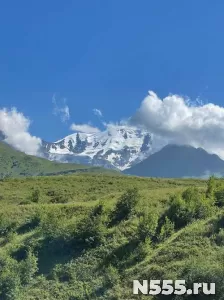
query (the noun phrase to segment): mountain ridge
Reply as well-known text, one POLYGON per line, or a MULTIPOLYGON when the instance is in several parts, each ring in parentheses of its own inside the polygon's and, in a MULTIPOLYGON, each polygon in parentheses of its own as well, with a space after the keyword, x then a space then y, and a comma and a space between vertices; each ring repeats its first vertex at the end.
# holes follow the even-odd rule
POLYGON ((102 166, 108 168, 123 170, 132 166, 148 157, 152 151, 152 139, 150 133, 146 131, 122 125, 118 126, 119 125, 113 126, 111 125, 104 131, 93 133, 84 133, 78 132, 70 135, 53 143, 49 143, 43 140, 42 147, 42 151, 45 157, 51 160, 66 162, 73 162, 93 165, 102 166))
POLYGON ((167 178, 170 177, 175 178, 182 177, 207 177, 214 174, 220 176, 224 176, 224 162, 218 155, 214 154, 210 154, 202 148, 195 148, 189 145, 181 145, 169 144, 164 147, 159 151, 151 155, 147 159, 124 171, 125 174, 147 177, 163 177, 167 178))

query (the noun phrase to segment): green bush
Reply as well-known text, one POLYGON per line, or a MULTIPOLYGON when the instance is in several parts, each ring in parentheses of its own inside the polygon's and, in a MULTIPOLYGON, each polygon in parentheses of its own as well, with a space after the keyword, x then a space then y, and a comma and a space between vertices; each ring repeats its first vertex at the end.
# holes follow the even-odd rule
POLYGON ((216 236, 215 240, 217 245, 220 246, 224 246, 224 229, 221 228, 219 232, 216 236))
POLYGON ((120 276, 118 270, 113 266, 111 265, 110 264, 106 270, 104 279, 105 281, 105 285, 110 288, 111 288, 115 285, 119 283, 120 279, 120 276))
POLYGON ((223 207, 224 205, 224 185, 222 181, 217 179, 213 176, 208 180, 207 185, 206 197, 214 200, 215 201, 215 205, 219 207, 223 207))
POLYGON ((216 188, 216 180, 214 176, 211 176, 208 181, 207 184, 206 197, 208 198, 212 198, 214 197, 214 193, 216 188))
POLYGON ((222 265, 214 265, 210 263, 206 263, 205 261, 201 262, 189 261, 185 269, 183 269, 182 276, 181 274, 180 278, 185 278, 186 280, 186 285, 190 287, 192 287, 194 283, 198 282, 205 283, 215 283, 216 285, 216 292, 214 297, 214 295, 210 296, 206 296, 200 293, 197 297, 193 296, 186 296, 188 295, 178 297, 179 300, 186 299, 192 300, 197 299, 210 299, 221 300, 223 299, 224 291, 224 285, 223 281, 224 275, 224 270, 222 265))
POLYGON ((217 191, 214 193, 215 198, 215 202, 216 206, 221 207, 219 208, 224 207, 224 189, 222 189, 217 191))
POLYGON ((16 221, 12 220, 11 220, 2 214, 1 216, 0 214, 0 236, 4 236, 4 237, 8 235, 9 235, 10 232, 14 232, 16 229, 17 225, 16 221))
POLYGON ((152 239, 155 237, 157 228, 158 226, 158 216, 156 213, 152 212, 146 212, 140 217, 139 224, 137 230, 137 238, 141 240, 145 241, 147 238, 152 239))
POLYGON ((161 228, 159 235, 158 241, 159 240, 161 242, 170 237, 174 232, 175 231, 174 228, 175 227, 173 221, 172 223, 166 215, 165 220, 165 221, 161 228))
POLYGON ((175 228, 181 228, 192 222, 197 219, 203 219, 211 215, 214 210, 214 201, 210 198, 206 198, 204 194, 200 192, 197 188, 193 187, 194 188, 189 188, 182 193, 182 195, 175 195, 171 197, 170 206, 166 214, 167 217, 175 224, 175 228))
POLYGON ((65 234, 65 226, 66 228, 65 221, 66 221, 59 211, 51 211, 42 214, 40 224, 40 231, 43 236, 48 239, 51 240, 57 239, 65 234))
POLYGON ((3 300, 18 300, 21 288, 21 279, 20 277, 21 275, 19 266, 17 262, 11 258, 5 258, 1 257, 1 265, 5 266, 0 271, 0 299, 3 300))
POLYGON ((39 202, 40 196, 40 191, 37 189, 36 189, 32 192, 31 197, 31 201, 37 203, 39 202))
POLYGON ((133 189, 128 189, 120 198, 117 203, 114 210, 111 215, 111 225, 114 225, 118 223, 123 220, 127 220, 129 217, 135 213, 136 206, 139 200, 139 193, 137 188, 131 188, 133 189))
POLYGON ((28 250, 27 256, 25 260, 21 262, 20 267, 20 271, 22 274, 23 275, 21 280, 24 285, 31 283, 31 282, 34 278, 34 277, 38 270, 37 259, 33 253, 29 251, 28 250))
POLYGON ((101 244, 104 240, 106 232, 106 228, 102 221, 102 217, 100 216, 92 217, 90 214, 89 216, 82 219, 77 225, 75 232, 75 243, 79 243, 80 244, 85 245, 88 247, 95 247, 101 244))
POLYGON ((68 198, 66 196, 59 192, 56 193, 51 197, 50 202, 53 203, 66 203, 68 202, 68 198))

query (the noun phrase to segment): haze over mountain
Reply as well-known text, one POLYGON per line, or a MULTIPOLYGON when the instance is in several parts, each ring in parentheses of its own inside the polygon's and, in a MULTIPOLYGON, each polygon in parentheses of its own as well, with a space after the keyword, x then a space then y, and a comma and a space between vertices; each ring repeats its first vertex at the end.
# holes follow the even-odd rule
POLYGON ((125 171, 126 174, 141 176, 152 177, 169 177, 173 178, 182 177, 207 177, 214 174, 214 175, 223 176, 224 174, 224 161, 214 154, 207 153, 204 149, 200 148, 195 148, 191 146, 167 145, 159 151, 153 154, 145 160, 126 170, 125 171))

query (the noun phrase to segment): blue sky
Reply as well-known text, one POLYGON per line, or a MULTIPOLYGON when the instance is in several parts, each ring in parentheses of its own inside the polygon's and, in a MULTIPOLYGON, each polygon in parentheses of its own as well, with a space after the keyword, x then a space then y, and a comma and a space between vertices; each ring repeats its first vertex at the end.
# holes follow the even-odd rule
POLYGON ((193 99, 199 96, 205 102, 212 102, 223 107, 224 65, 224 43, 223 36, 224 20, 223 15, 224 1, 196 0, 180 1, 144 0, 138 1, 122 0, 50 1, 30 1, 26 0, 14 1, 9 0, 0 3, 0 35, 1 39, 0 56, 0 107, 15 107, 32 121, 30 133, 49 141, 54 141, 72 132, 68 129, 72 123, 86 123, 90 121, 95 126, 100 126, 98 118, 91 111, 95 108, 102 110, 105 121, 115 122, 134 114, 149 90, 153 90, 162 98, 170 93, 186 95, 193 99), (70 112, 71 119, 63 123, 53 112, 52 98, 54 94, 58 103, 66 97, 70 112))

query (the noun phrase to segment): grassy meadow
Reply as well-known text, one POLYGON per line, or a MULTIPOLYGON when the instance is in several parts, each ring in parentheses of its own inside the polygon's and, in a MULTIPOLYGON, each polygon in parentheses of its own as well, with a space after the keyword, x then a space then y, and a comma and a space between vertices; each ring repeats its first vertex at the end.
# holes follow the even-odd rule
MULTIPOLYGON (((192 179, 165 179, 133 177, 110 174, 81 173, 81 174, 16 178, 4 178, 0 182, 0 300, 54 300, 109 299, 113 300, 132 299, 185 299, 185 296, 132 296, 132 279, 185 279, 189 285, 194 282, 217 282, 217 293, 215 297, 207 299, 223 299, 224 291, 224 214, 224 180, 212 178, 208 181, 192 179)), ((200 294, 197 299, 206 299, 200 294)), ((196 299, 189 295, 187 299, 196 299)))

